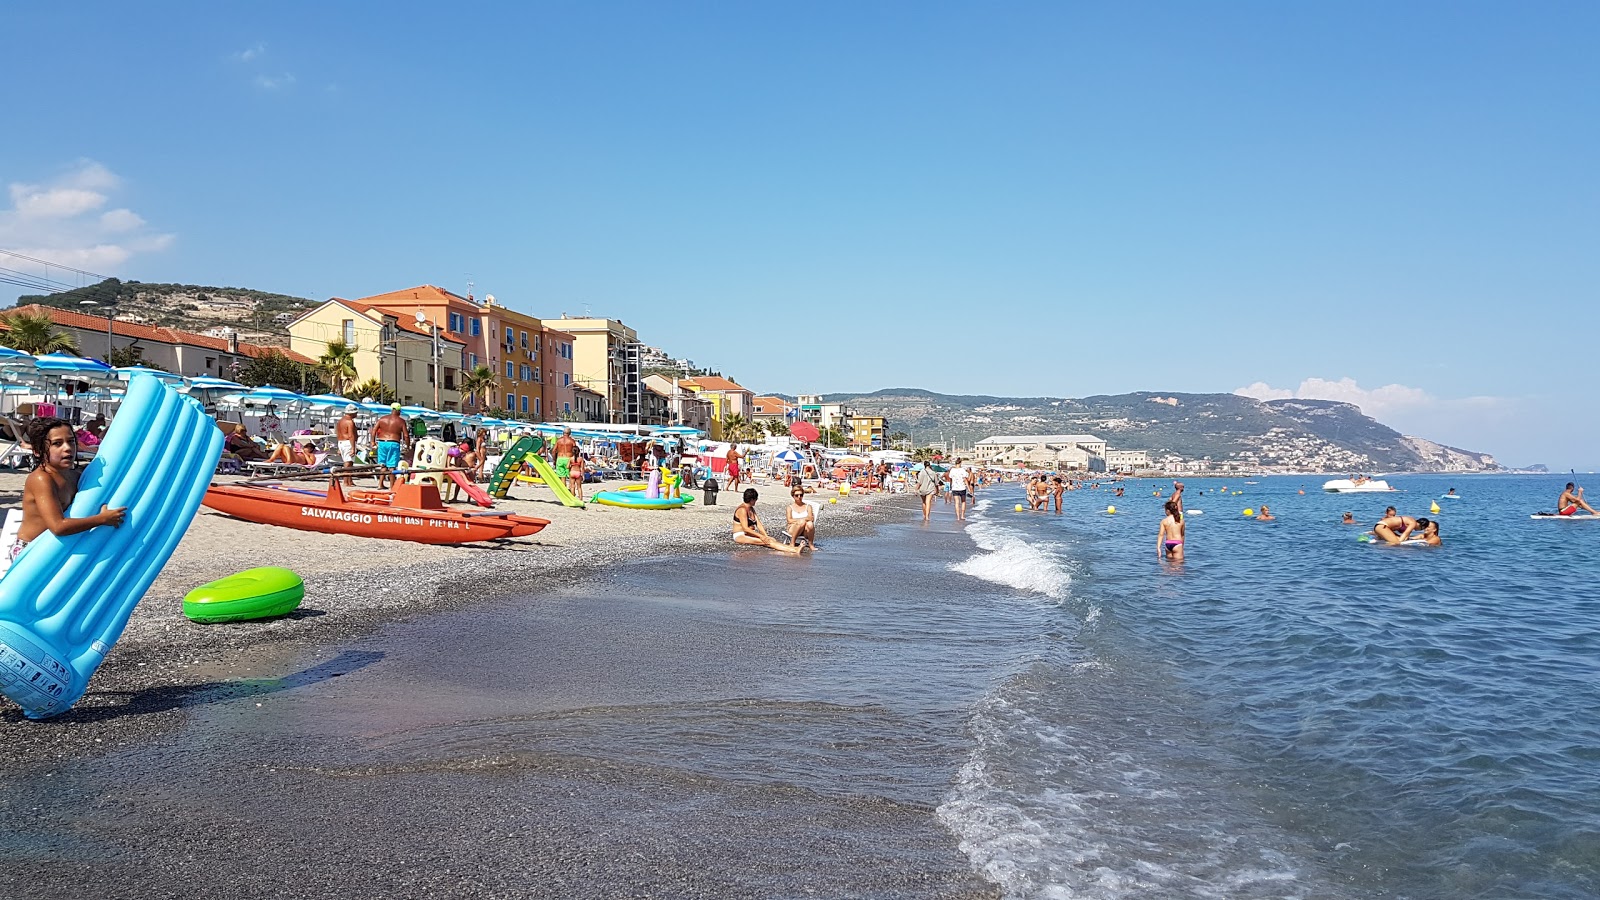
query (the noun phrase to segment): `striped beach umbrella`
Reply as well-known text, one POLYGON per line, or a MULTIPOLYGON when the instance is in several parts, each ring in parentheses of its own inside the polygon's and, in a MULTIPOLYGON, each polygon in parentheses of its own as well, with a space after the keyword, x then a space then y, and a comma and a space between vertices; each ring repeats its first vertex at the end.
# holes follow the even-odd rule
POLYGON ((125 366, 114 369, 117 378, 125 383, 131 381, 135 375, 146 374, 168 384, 178 384, 184 382, 183 376, 168 372, 143 366, 125 366))
POLYGON ((245 385, 225 379, 208 376, 186 378, 189 393, 212 393, 216 392, 229 393, 244 393, 250 389, 245 385))
POLYGON ((69 380, 115 380, 116 376, 113 368, 98 360, 74 356, 62 353, 50 353, 35 357, 35 365, 41 373, 69 380))

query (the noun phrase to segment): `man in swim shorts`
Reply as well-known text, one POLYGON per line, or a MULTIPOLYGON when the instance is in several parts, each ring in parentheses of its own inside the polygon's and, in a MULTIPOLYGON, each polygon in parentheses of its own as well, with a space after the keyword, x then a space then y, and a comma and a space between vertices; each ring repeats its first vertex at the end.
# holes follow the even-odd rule
MULTIPOLYGON (((346 405, 343 415, 336 424, 336 435, 337 446, 342 465, 349 466, 355 462, 357 433, 355 418, 357 407, 353 405, 346 405)), ((347 478, 343 480, 347 484, 353 484, 353 479, 347 478)))
POLYGON ((1557 512, 1559 516, 1571 516, 1576 514, 1579 508, 1586 510, 1592 515, 1597 513, 1583 498, 1583 488, 1577 488, 1573 482, 1568 482, 1558 501, 1557 512))
POLYGON ((565 482, 570 482, 572 463, 579 453, 577 443, 572 436, 570 427, 565 427, 561 436, 555 443, 554 449, 555 457, 554 469, 558 478, 565 482))
MULTIPOLYGON (((401 404, 393 403, 390 412, 376 421, 373 427, 372 434, 375 446, 377 464, 388 469, 391 473, 400 467, 404 446, 409 440, 409 432, 406 419, 400 414, 401 404)), ((383 474, 377 476, 380 487, 389 487, 393 482, 392 476, 383 474)))

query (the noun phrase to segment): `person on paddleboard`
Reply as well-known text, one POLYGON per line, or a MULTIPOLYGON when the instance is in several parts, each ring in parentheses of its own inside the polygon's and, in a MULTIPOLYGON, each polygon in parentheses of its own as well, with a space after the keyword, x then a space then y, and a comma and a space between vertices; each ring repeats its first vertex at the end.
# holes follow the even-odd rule
POLYGON ((1557 513, 1561 516, 1571 516, 1576 514, 1579 508, 1586 510, 1592 515, 1597 513, 1583 498, 1583 489, 1576 487, 1575 482, 1568 482, 1560 496, 1557 506, 1557 513))

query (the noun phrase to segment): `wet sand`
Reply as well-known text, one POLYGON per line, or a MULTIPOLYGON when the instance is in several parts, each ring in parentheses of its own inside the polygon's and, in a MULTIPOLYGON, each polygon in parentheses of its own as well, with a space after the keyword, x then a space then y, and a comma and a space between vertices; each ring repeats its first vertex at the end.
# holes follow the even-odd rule
MULTIPOLYGON (((11 710, 0 722, 7 760, 0 773, 0 897, 244 897, 520 897, 993 896, 931 815, 937 796, 886 786, 859 788, 804 777, 750 778, 696 762, 696 743, 707 730, 740 734, 782 729, 778 744, 816 743, 824 756, 849 764, 852 723, 871 729, 872 711, 739 698, 773 696, 755 687, 783 672, 792 641, 697 614, 692 604, 640 605, 606 591, 616 567, 629 560, 710 552, 738 563, 769 551, 726 552, 726 504, 669 522, 654 513, 526 505, 555 523, 523 547, 485 549, 430 548, 298 533, 201 515, 77 708, 53 721, 27 723, 11 710), (307 577, 308 599, 300 614, 273 622, 200 627, 182 618, 177 604, 186 588, 230 570, 287 560, 307 577), (508 684, 490 684, 452 648, 465 646, 511 664, 508 684)), ((853 497, 823 514, 823 542, 906 518, 914 500, 853 497)))

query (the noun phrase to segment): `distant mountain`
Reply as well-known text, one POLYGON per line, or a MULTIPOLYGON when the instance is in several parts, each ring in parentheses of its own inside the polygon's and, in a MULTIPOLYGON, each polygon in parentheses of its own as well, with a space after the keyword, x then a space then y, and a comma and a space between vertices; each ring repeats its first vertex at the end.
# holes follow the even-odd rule
POLYGON ((1365 415, 1352 404, 1315 400, 1260 400, 1232 394, 1162 394, 1145 392, 1077 398, 1027 398, 941 394, 920 389, 894 388, 863 394, 829 394, 827 402, 844 402, 864 414, 886 416, 891 432, 907 431, 918 445, 941 439, 968 446, 990 435, 1062 434, 1085 433, 1102 437, 1112 449, 1147 450, 1156 462, 1167 457, 1311 471, 1493 471, 1501 469, 1492 456, 1404 435, 1365 415))
POLYGON ((20 296, 17 301, 18 306, 38 304, 100 315, 113 311, 119 320, 196 332, 219 326, 232 327, 253 343, 286 346, 289 340, 282 323, 317 304, 311 299, 241 288, 177 284, 125 282, 113 278, 89 286, 52 294, 20 296))

